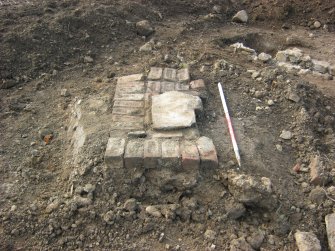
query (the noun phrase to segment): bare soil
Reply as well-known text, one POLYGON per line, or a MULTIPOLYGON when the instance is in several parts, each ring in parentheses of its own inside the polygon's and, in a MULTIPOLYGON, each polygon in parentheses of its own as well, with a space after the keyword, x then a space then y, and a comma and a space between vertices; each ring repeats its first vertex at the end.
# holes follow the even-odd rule
POLYGON ((0 1, 0 250, 212 250, 232 250, 231 241, 240 237, 248 238, 260 230, 266 235, 259 250, 297 250, 293 235, 297 231, 314 231, 321 243, 323 250, 328 250, 328 246, 324 220, 325 215, 333 212, 334 200, 325 190, 335 185, 335 138, 334 134, 335 80, 326 80, 319 76, 290 74, 274 65, 252 61, 249 57, 234 52, 228 45, 239 41, 259 52, 266 52, 274 56, 277 51, 292 47, 285 39, 293 35, 299 38, 297 46, 313 58, 335 64, 335 3, 331 1, 214 1, 147 1, 102 1, 50 1, 8 1, 0 1), (189 65, 192 79, 204 78, 210 94, 204 105, 205 112, 198 122, 201 133, 213 139, 217 148, 220 164, 218 169, 203 173, 203 178, 193 190, 164 192, 157 198, 147 197, 143 194, 117 194, 117 188, 103 177, 103 156, 108 137, 102 136, 93 140, 92 151, 87 153, 87 172, 81 176, 74 172, 79 168, 72 165, 70 154, 72 147, 67 133, 72 106, 76 101, 93 97, 113 96, 117 77, 147 71, 152 66, 180 68, 189 65), (242 167, 240 172, 257 177, 271 178, 278 207, 272 211, 252 207, 238 220, 226 218, 226 205, 233 199, 227 187, 227 173, 237 167, 231 145, 216 83, 221 81, 225 90, 242 156, 242 167), (184 205, 196 200, 196 206, 191 208, 192 217, 179 216, 171 219, 149 217, 140 209, 133 215, 121 207, 128 198, 135 198, 141 205, 178 203, 184 205), (328 177, 316 201, 311 193, 316 187, 310 183, 309 168, 310 158, 315 155, 321 156, 328 177), (88 184, 95 184, 93 204, 74 210, 68 202, 73 191, 88 184), (147 38, 137 35, 135 23, 144 19, 149 20, 155 29, 155 33, 147 38), (231 18, 239 9, 247 9, 250 20, 247 24, 230 23, 231 18), (139 52, 139 47, 152 38, 157 46, 150 52, 139 52), (289 142, 278 137, 284 129, 292 131, 294 136, 289 142), (299 95, 300 101, 296 103, 286 98, 292 89, 299 95), (250 69, 260 71, 262 78, 261 82, 251 78, 250 69), (105 217, 109 210, 115 214, 114 224, 107 224, 105 217), (205 238, 204 233, 209 228, 217 233, 214 239, 205 238), (309 28, 317 20, 328 27, 316 29, 309 28), (47 208, 55 201, 60 201, 52 211, 47 208), (67 89, 70 96, 61 96, 61 89, 67 89), (302 171, 296 172, 292 169, 298 163, 302 171), (215 4, 221 8, 218 14, 212 9, 215 4), (267 106, 269 100, 275 101, 273 106, 267 106), (51 139, 46 141, 45 135, 52 135, 51 139), (263 95, 254 95, 259 90, 263 95), (276 145, 281 145, 281 152, 276 145))

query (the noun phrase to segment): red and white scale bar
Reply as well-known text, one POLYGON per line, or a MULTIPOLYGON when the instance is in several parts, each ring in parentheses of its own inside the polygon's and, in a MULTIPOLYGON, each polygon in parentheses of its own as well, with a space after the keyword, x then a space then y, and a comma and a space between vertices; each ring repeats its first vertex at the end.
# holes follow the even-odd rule
POLYGON ((228 125, 229 132, 233 146, 233 147, 235 154, 239 167, 241 167, 241 160, 238 147, 237 144, 231 120, 226 102, 221 83, 219 81, 218 86, 222 103, 225 115, 228 125))

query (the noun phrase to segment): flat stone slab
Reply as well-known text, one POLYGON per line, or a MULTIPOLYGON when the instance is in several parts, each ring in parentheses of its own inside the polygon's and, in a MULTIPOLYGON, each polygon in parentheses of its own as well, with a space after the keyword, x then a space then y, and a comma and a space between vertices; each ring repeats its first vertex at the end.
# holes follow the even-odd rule
POLYGON ((179 92, 174 91, 154 96, 152 98, 152 117, 153 129, 167 130, 174 129, 187 128, 192 126, 196 121, 195 110, 202 111, 202 103, 200 98, 198 97, 179 92))

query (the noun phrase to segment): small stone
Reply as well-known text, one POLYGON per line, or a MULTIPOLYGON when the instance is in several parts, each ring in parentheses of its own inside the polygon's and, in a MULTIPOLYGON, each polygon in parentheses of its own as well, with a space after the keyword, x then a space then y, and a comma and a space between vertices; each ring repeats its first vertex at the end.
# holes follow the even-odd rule
POLYGON ((217 233, 215 231, 208 229, 207 229, 204 234, 205 239, 210 240, 208 241, 212 241, 215 240, 217 233))
POLYGON ((260 76, 260 72, 256 71, 254 71, 251 76, 252 76, 253 79, 255 79, 259 77, 260 76))
POLYGON ((279 144, 278 145, 277 143, 276 148, 279 152, 282 152, 283 150, 282 146, 279 144))
POLYGON ((248 16, 246 11, 244 10, 242 10, 238 12, 233 16, 232 21, 235 22, 242 23, 246 23, 248 20, 248 16))
POLYGON ((93 63, 94 60, 93 59, 91 56, 85 56, 84 58, 84 62, 87 63, 93 63))
POLYGON ((299 251, 321 251, 321 247, 320 242, 313 232, 301 232, 299 231, 294 234, 294 235, 299 251))
POLYGON ((70 96, 70 94, 68 90, 66 89, 61 89, 61 95, 62 97, 66 97, 70 96))
POLYGON ((274 105, 274 101, 270 99, 270 100, 267 101, 267 104, 270 106, 274 105))
POLYGON ((327 177, 324 174, 323 165, 320 159, 320 156, 316 155, 311 157, 309 166, 310 172, 310 182, 314 185, 319 185, 321 186, 326 185, 327 181, 327 177))
POLYGON ((289 131, 283 130, 281 134, 280 133, 280 138, 287 140, 290 140, 293 136, 293 134, 289 131))
POLYGON ((254 251, 254 250, 251 246, 245 239, 244 237, 240 237, 240 238, 232 240, 230 244, 230 251, 254 251))
POLYGON ((148 20, 144 20, 137 22, 135 26, 136 26, 137 35, 138 34, 142 36, 147 36, 151 35, 154 31, 154 30, 150 24, 148 20))
POLYGON ((328 239, 328 244, 330 251, 335 251, 335 215, 333 212, 332 214, 326 215, 325 219, 327 235, 328 239))
POLYGON ((152 44, 149 42, 146 43, 140 47, 139 51, 142 52, 148 52, 152 51, 153 47, 152 49, 152 44))
POLYGON ((313 25, 315 29, 316 27, 317 29, 321 27, 321 23, 319 21, 315 21, 313 25))
POLYGON ((265 63, 272 59, 272 56, 263 52, 258 55, 258 60, 259 60, 265 63))
POLYGON ((327 62, 326 61, 312 60, 313 66, 313 70, 320 73, 324 74, 327 73, 329 68, 330 68, 330 64, 327 62))
POLYGON ((310 201, 319 205, 323 202, 324 202, 324 201, 326 197, 325 191, 320 187, 315 187, 317 188, 312 189, 309 195, 309 197, 310 201))
POLYGON ((136 199, 132 198, 125 201, 127 202, 124 203, 124 207, 127 211, 132 212, 132 211, 136 211, 138 207, 136 199))
POLYGON ((228 217, 235 220, 242 217, 246 213, 246 209, 244 205, 241 203, 234 201, 230 203, 227 203, 225 207, 227 214, 228 217))
POLYGON ((247 241, 255 250, 259 250, 259 249, 261 246, 264 240, 265 236, 265 234, 261 231, 259 231, 253 234, 249 237, 247 237, 247 241))
POLYGON ((148 206, 148 208, 147 206, 145 210, 146 212, 146 213, 150 215, 158 218, 162 216, 162 215, 158 208, 154 206, 148 206))

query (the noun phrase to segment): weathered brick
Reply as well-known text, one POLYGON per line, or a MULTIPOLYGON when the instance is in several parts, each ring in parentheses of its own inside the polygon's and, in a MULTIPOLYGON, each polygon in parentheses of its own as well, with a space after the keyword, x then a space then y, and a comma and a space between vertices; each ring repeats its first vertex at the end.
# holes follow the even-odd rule
POLYGON ((162 78, 163 69, 158 67, 151 67, 150 71, 148 75, 148 79, 151 80, 158 80, 162 78))
POLYGON ((175 90, 178 91, 185 91, 189 90, 190 87, 189 84, 183 83, 176 83, 175 86, 175 90))
POLYGON ((141 122, 135 121, 137 122, 132 122, 126 121, 128 122, 113 122, 111 126, 111 130, 115 129, 122 130, 143 130, 144 128, 144 124, 141 120, 141 122))
POLYGON ((117 168, 123 168, 123 159, 125 144, 125 139, 121 138, 109 138, 106 149, 104 159, 106 170, 117 168))
POLYGON ((210 167, 217 167, 218 165, 217 153, 214 145, 212 140, 210 138, 206 137, 203 136, 198 139, 196 143, 197 143, 197 147, 200 155, 201 163, 201 167, 205 168, 210 167))
POLYGON ((145 86, 144 82, 127 82, 125 83, 117 84, 115 93, 120 94, 124 94, 129 93, 127 94, 138 93, 144 93, 145 91, 145 86))
POLYGON ((311 157, 310 162, 309 169, 310 167, 310 182, 314 185, 324 185, 325 182, 326 184, 327 179, 324 174, 322 164, 320 160, 320 156, 316 155, 318 156, 315 156, 311 157))
POLYGON ((192 90, 202 90, 206 89, 205 83, 203 79, 197 79, 199 80, 195 80, 190 83, 190 86, 192 90))
POLYGON ((119 100, 136 101, 143 101, 144 99, 144 94, 129 94, 117 93, 119 94, 115 94, 114 100, 119 100))
POLYGON ((176 81, 177 79, 177 70, 175 69, 169 68, 165 68, 163 72, 163 79, 165 80, 172 81, 176 81))
POLYGON ((144 102, 142 101, 137 101, 121 100, 115 100, 114 103, 114 107, 113 105, 114 109, 116 107, 122 107, 139 108, 143 108, 144 106, 144 102))
POLYGON ((335 251, 335 213, 331 213, 333 214, 326 215, 325 219, 327 235, 328 239, 328 244, 330 251, 335 251))
POLYGON ((161 150, 161 144, 160 140, 154 139, 150 140, 146 140, 144 143, 144 167, 147 169, 154 168, 158 167, 159 161, 160 160, 162 155, 161 150))
POLYGON ((197 147, 193 142, 189 141, 185 141, 181 143, 181 153, 182 163, 182 167, 187 170, 197 170, 199 167, 200 162, 200 158, 199 153, 197 147))
POLYGON ((173 82, 161 82, 161 93, 172 91, 174 91, 175 87, 175 83, 173 82))
POLYGON ((112 115, 112 121, 115 122, 142 122, 143 124, 144 118, 141 116, 136 116, 122 115, 114 114, 116 115, 112 115))
POLYGON ((139 168, 143 166, 143 161, 144 143, 142 139, 133 139, 135 140, 130 140, 127 145, 126 148, 124 156, 124 160, 125 166, 127 169, 135 168, 139 168))
POLYGON ((187 68, 182 69, 178 70, 177 75, 178 81, 181 82, 188 82, 190 79, 189 69, 187 68))
POLYGON ((135 115, 144 116, 144 109, 142 108, 126 107, 114 107, 112 112, 113 116, 114 114, 119 115, 135 115))
POLYGON ((157 81, 148 81, 147 87, 147 91, 145 92, 150 93, 160 93, 161 91, 161 82, 157 81))
POLYGON ((143 80, 143 74, 132 74, 134 75, 130 75, 119 77, 117 79, 117 84, 122 83, 137 81, 139 81, 143 80))
POLYGON ((172 131, 164 131, 156 132, 151 136, 154 138, 179 138, 183 137, 183 134, 181 130, 174 130, 172 131))
POLYGON ((179 168, 180 166, 180 152, 179 141, 177 140, 169 139, 167 140, 163 140, 162 143, 162 165, 163 167, 172 168, 179 168))

